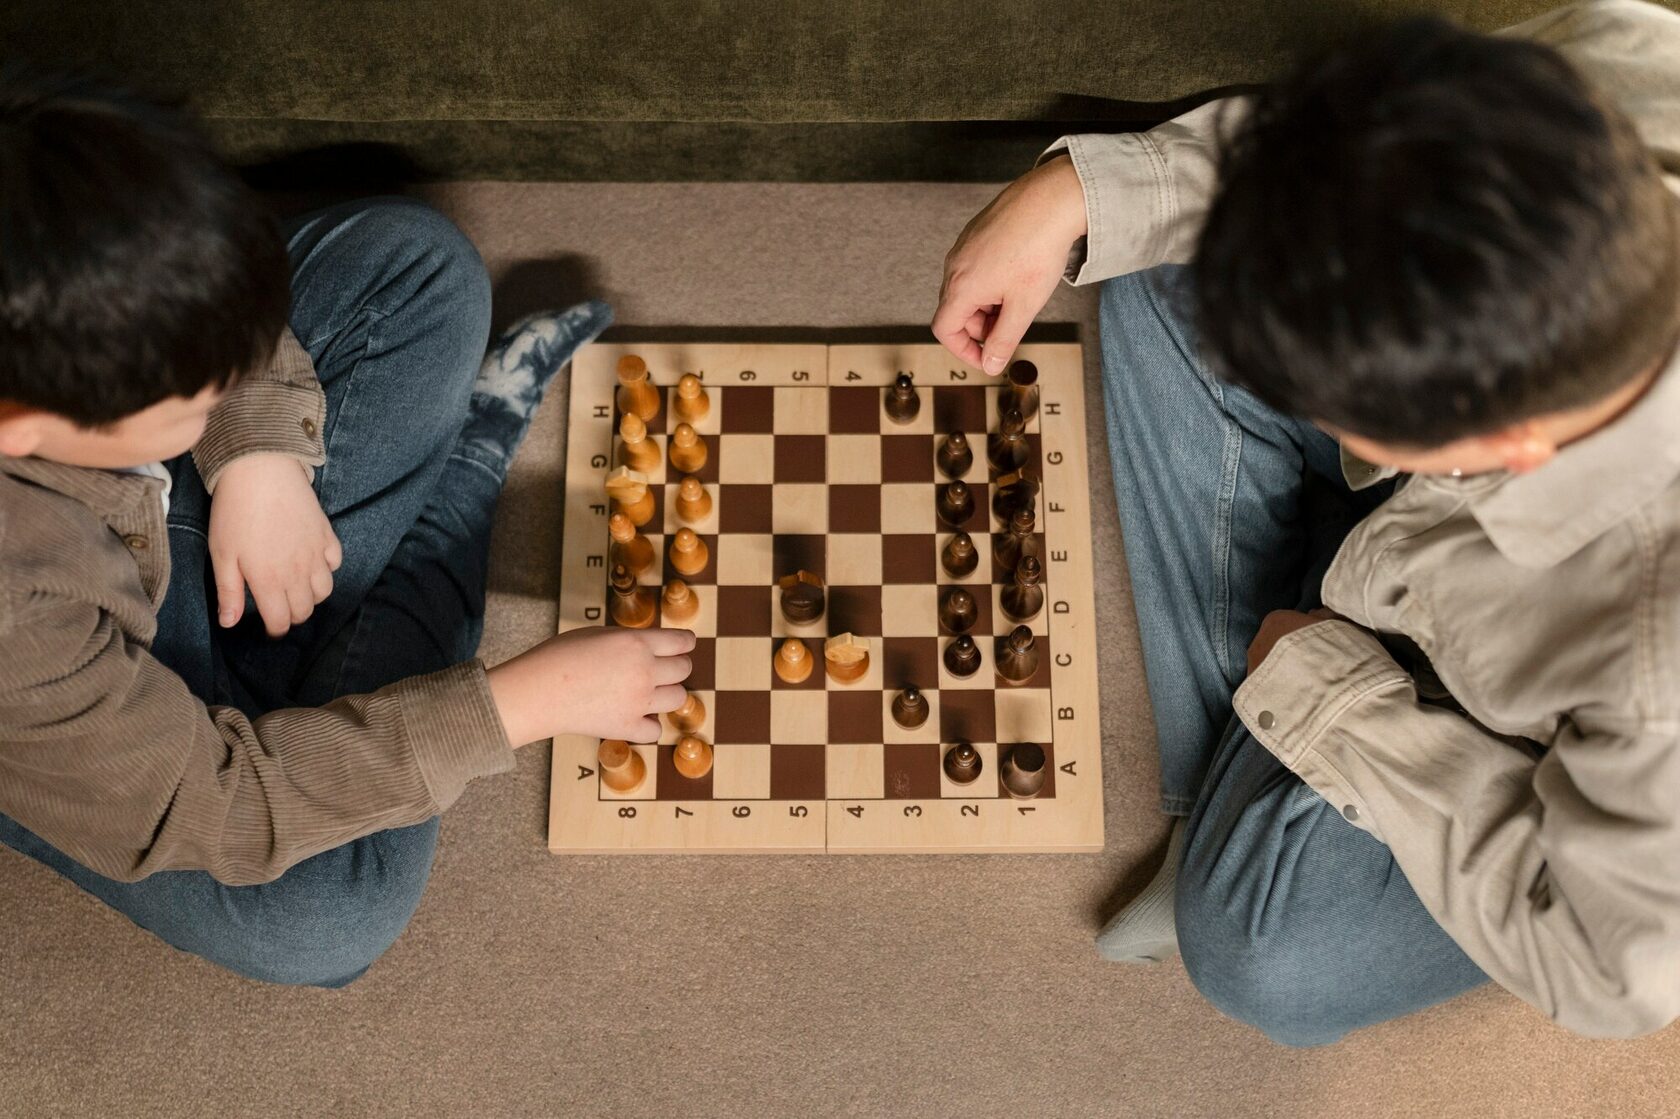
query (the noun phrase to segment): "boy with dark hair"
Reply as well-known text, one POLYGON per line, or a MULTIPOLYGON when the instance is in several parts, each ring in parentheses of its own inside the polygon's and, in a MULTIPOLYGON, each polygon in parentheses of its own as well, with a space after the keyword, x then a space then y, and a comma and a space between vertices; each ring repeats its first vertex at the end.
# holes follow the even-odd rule
POLYGON ((549 380, 611 317, 599 302, 521 322, 483 356, 490 317, 488 278, 470 242, 439 214, 406 200, 362 201, 310 215, 282 230, 180 114, 95 83, 0 75, 0 841, 37 859, 171 943, 243 974, 277 982, 339 986, 359 976, 408 923, 429 873, 439 815, 474 777, 512 768, 514 746, 564 731, 649 741, 657 714, 679 705, 693 637, 683 632, 578 631, 546 642, 490 671, 472 657, 481 630, 489 525, 510 462, 549 380))
POLYGON ((1191 978, 1216 1006, 1288 1044, 1314 1044, 1450 997, 1491 977, 1569 1028, 1595 1037, 1649 1033, 1680 1015, 1680 209, 1671 172, 1680 169, 1680 15, 1636 0, 1604 0, 1563 9, 1490 38, 1420 19, 1368 36, 1248 102, 1214 102, 1143 135, 1068 137, 970 224, 950 255, 935 333, 957 354, 997 374, 1070 260, 1073 282, 1102 281, 1103 363, 1114 474, 1161 752, 1163 808, 1176 817, 1161 874, 1098 938, 1105 957, 1143 962, 1181 950, 1191 978))

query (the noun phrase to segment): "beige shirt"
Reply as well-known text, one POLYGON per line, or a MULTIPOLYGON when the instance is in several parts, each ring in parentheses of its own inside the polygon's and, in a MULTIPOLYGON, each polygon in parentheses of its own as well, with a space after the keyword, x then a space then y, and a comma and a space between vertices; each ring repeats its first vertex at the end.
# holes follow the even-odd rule
MULTIPOLYGON (((1286 636, 1236 694, 1236 710, 1255 737, 1355 824, 1385 841, 1429 912, 1490 976, 1567 1027, 1588 1035, 1627 1036, 1653 1031, 1680 1016, 1680 356, 1631 410, 1531 474, 1411 478, 1348 536, 1323 582, 1323 601, 1353 622, 1322 622, 1286 636), (1399 635, 1419 647, 1460 709, 1419 698, 1430 690, 1397 662, 1376 635, 1399 635)), ((1215 102, 1139 136, 1068 136, 1051 150, 1068 150, 1084 186, 1090 233, 1069 269, 1080 284, 1188 257, 1215 184, 1216 137, 1232 104, 1215 102)), ((1562 9, 1505 31, 1554 45, 1599 91, 1628 113, 1667 172, 1680 171, 1680 14, 1633 0, 1606 0, 1562 9)), ((1353 459, 1343 463, 1351 483, 1366 485, 1376 476, 1353 459)))

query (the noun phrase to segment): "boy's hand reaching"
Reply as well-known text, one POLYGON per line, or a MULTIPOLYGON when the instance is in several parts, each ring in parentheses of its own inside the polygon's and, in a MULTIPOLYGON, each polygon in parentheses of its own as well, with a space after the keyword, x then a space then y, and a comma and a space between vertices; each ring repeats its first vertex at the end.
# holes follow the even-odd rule
POLYGON ((209 533, 209 549, 217 589, 219 625, 230 627, 241 619, 248 587, 270 637, 279 638, 293 625, 303 622, 332 591, 333 575, 342 562, 342 549, 311 485, 308 469, 295 459, 279 454, 254 454, 237 459, 224 469, 212 498, 209 533))
POLYGON ((515 746, 569 732, 636 743, 656 742, 660 733, 657 715, 680 708, 686 694, 682 684, 692 669, 690 655, 697 641, 689 630, 669 629, 638 630, 595 627, 563 633, 491 669, 488 675, 491 691, 510 742, 515 746))

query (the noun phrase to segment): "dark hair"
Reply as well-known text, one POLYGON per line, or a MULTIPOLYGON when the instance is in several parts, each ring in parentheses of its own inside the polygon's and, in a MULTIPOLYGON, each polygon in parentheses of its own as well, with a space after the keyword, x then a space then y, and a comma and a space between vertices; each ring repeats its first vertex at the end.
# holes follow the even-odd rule
POLYGON ((225 386, 268 358, 286 322, 290 299, 287 258, 274 216, 215 155, 184 113, 84 78, 40 75, 11 65, 0 71, 0 400, 47 411, 89 427, 112 423, 167 398, 194 395, 210 385, 225 386))
POLYGON ((1326 57, 1260 97, 1223 148, 1221 175, 1194 261, 1197 320, 1212 370, 1281 409, 1376 440, 1427 448, 1601 399, 1656 361, 1680 329, 1675 204, 1629 121, 1599 101, 1558 53, 1536 43, 1472 34, 1433 17, 1404 21, 1326 57))

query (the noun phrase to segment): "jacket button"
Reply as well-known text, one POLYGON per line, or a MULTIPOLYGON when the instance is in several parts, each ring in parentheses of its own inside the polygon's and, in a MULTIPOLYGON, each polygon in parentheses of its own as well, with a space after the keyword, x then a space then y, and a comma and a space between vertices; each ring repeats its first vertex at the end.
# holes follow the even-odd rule
POLYGON ((301 427, 306 436, 312 438, 316 435, 317 429, 317 423, 311 418, 306 418, 301 421, 301 427))
POLYGON ((143 550, 147 548, 149 544, 148 538, 143 535, 130 533, 124 536, 123 540, 126 546, 132 550, 143 550))
POLYGON ((1270 710, 1264 710, 1259 713, 1257 722, 1261 730, 1271 730, 1275 724, 1275 716, 1270 710))
POLYGON ((1349 822, 1358 821, 1360 814, 1357 807, 1352 804, 1347 804, 1342 808, 1342 813, 1349 822))

